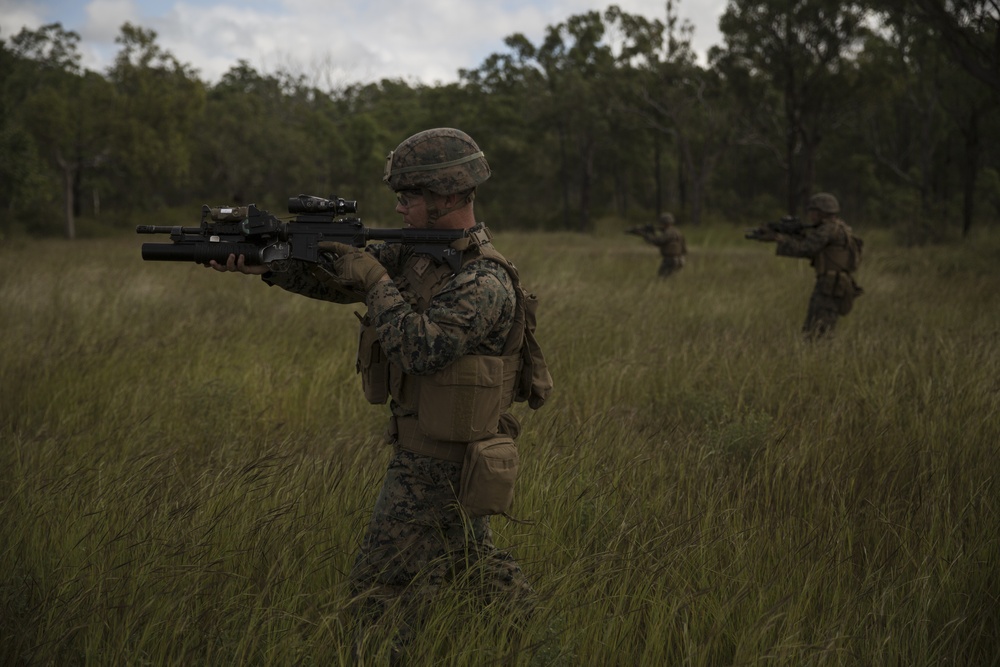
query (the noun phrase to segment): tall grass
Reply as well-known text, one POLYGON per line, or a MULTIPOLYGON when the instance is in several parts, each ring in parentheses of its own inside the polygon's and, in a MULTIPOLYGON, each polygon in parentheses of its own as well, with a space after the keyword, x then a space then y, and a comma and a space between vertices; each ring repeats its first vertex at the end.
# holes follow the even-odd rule
MULTIPOLYGON (((539 330, 557 384, 554 398, 538 413, 519 406, 523 471, 513 514, 522 522, 493 519, 498 542, 512 549, 541 595, 540 608, 517 640, 500 610, 475 611, 459 590, 445 592, 413 649, 419 664, 632 665, 1000 665, 998 442, 1000 434, 1000 243, 987 237, 964 245, 902 249, 871 233, 859 279, 867 291, 830 341, 808 345, 799 335, 812 280, 807 263, 774 257, 770 246, 743 242, 738 230, 719 226, 686 231, 691 253, 687 268, 667 281, 656 280, 656 250, 624 235, 499 234, 496 242, 542 299, 539 330)), ((0 343, 0 659, 6 664, 348 664, 353 633, 345 624, 346 576, 390 453, 380 442, 385 408, 365 404, 354 369, 355 319, 352 307, 310 301, 243 276, 223 275, 192 265, 141 262, 136 239, 36 243, 0 247, 0 343)))

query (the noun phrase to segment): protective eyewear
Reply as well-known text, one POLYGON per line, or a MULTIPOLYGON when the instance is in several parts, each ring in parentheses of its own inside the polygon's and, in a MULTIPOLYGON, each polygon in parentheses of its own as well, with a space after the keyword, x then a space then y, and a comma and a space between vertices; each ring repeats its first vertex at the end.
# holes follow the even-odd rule
POLYGON ((405 208, 409 207, 417 198, 423 198, 423 193, 419 190, 403 190, 396 192, 396 198, 399 204, 405 208))

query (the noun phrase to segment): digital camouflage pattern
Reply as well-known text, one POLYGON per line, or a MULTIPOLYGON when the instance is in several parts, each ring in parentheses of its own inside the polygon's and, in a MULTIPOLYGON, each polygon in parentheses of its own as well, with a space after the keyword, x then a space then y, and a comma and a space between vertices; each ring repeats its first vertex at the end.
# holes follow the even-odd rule
POLYGON ((775 234, 777 245, 776 253, 780 256, 809 258, 816 271, 816 282, 810 299, 803 332, 812 337, 818 337, 832 333, 840 316, 848 314, 852 308, 854 299, 863 292, 855 282, 852 273, 844 258, 852 231, 838 216, 827 216, 815 224, 805 224, 798 234, 775 234))
POLYGON ((378 284, 368 295, 369 315, 388 358, 402 367, 405 372, 414 375, 424 375, 436 372, 465 354, 500 355, 513 321, 516 299, 513 285, 508 272, 498 263, 484 258, 465 265, 459 273, 448 277, 429 303, 421 304, 417 295, 408 289, 402 269, 409 262, 431 262, 430 258, 423 256, 416 257, 409 247, 398 245, 385 245, 375 255, 388 270, 392 281, 378 284))
MULTIPOLYGON (((402 633, 400 640, 404 644, 411 628, 419 622, 419 609, 445 583, 469 577, 486 603, 500 595, 527 612, 534 591, 514 559, 494 546, 488 516, 471 519, 463 515, 457 500, 462 464, 424 456, 396 447, 349 579, 362 611, 379 618, 390 605, 402 609, 402 621, 392 625, 392 631, 402 633)), ((406 276, 431 270, 433 259, 400 244, 373 244, 366 248, 387 270, 392 281, 377 284, 367 295, 368 313, 387 357, 411 375, 432 374, 464 355, 500 355, 515 317, 516 297, 509 273, 497 262, 485 259, 470 261, 456 274, 441 271, 442 281, 425 304, 406 276)), ((328 270, 301 263, 290 263, 282 270, 264 274, 265 282, 309 297, 341 303, 357 303, 359 295, 343 288, 328 270)), ((414 408, 405 409, 394 398, 390 406, 396 417, 414 416, 414 408)))
POLYGON ((321 255, 319 263, 313 264, 298 260, 291 260, 271 264, 271 270, 262 275, 262 280, 270 286, 277 286, 291 292, 312 298, 341 304, 364 303, 366 294, 344 286, 334 272, 332 258, 328 255, 321 255))
POLYGON ((659 277, 665 278, 675 273, 685 266, 687 249, 685 239, 679 230, 670 223, 657 229, 643 229, 642 238, 659 249, 662 258, 658 273, 659 277))
POLYGON ((827 193, 816 193, 810 199, 807 205, 807 209, 814 209, 825 214, 836 214, 840 212, 839 202, 834 195, 827 193))
POLYGON ((462 513, 457 500, 462 464, 435 459, 397 448, 387 469, 386 476, 350 576, 351 585, 359 604, 370 618, 379 618, 392 606, 401 610, 404 622, 396 629, 407 633, 420 623, 422 609, 444 585, 459 585, 481 599, 483 604, 500 603, 510 604, 515 612, 530 614, 535 593, 515 559, 495 546, 488 517, 469 518, 462 513))
POLYGON ((491 171, 483 153, 469 135, 462 131, 452 128, 436 128, 420 132, 404 140, 387 156, 383 181, 394 191, 414 189, 426 189, 439 194, 445 195, 462 193, 473 189, 490 177, 491 171))

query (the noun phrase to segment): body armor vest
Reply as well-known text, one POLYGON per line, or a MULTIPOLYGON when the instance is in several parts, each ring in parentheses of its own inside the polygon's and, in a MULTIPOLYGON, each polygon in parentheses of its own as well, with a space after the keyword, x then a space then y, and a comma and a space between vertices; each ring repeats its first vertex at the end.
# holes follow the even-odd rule
POLYGON ((680 235, 676 230, 670 229, 664 232, 665 241, 661 246, 661 255, 671 257, 683 255, 683 243, 680 235))
MULTIPOLYGON (((511 277, 517 301, 514 318, 501 355, 465 355, 436 373, 418 376, 405 373, 401 367, 385 358, 375 332, 367 317, 362 319, 357 369, 361 375, 366 397, 371 403, 384 403, 390 395, 397 405, 389 432, 406 448, 426 454, 435 447, 445 452, 455 449, 452 445, 480 440, 498 434, 500 418, 513 403, 521 367, 521 348, 524 338, 524 318, 516 270, 489 242, 490 236, 485 226, 455 242, 452 247, 462 252, 462 267, 483 257, 501 264, 511 277)), ((414 311, 424 313, 435 295, 443 289, 453 276, 452 268, 424 254, 410 254, 403 258, 401 267, 393 280, 399 290, 410 295, 414 311)), ((431 454, 445 459, 450 456, 431 454)))
POLYGON ((813 261, 817 277, 831 271, 841 271, 848 272, 853 271, 856 267, 852 266, 853 262, 849 246, 851 231, 847 224, 839 218, 835 218, 836 230, 833 241, 820 251, 813 261))

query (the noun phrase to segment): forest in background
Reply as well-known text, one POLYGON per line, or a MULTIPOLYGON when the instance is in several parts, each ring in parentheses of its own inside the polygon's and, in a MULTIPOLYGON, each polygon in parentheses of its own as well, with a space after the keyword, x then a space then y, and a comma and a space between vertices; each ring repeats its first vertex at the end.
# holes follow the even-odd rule
POLYGON ((82 68, 78 35, 55 23, 0 38, 0 236, 98 236, 128 229, 137 220, 185 209, 194 218, 200 204, 255 203, 280 215, 287 197, 304 193, 360 200, 362 215, 392 211, 392 196, 380 182, 386 154, 410 133, 435 126, 457 126, 477 138, 495 173, 476 205, 482 217, 518 229, 590 231, 602 216, 644 221, 668 209, 685 225, 720 220, 745 224, 802 211, 804 201, 817 190, 834 192, 852 225, 892 227, 900 243, 919 244, 966 236, 974 226, 995 226, 1000 218, 1000 114, 996 113, 1000 97, 1000 16, 995 0, 873 0, 730 0, 719 25, 723 40, 701 64, 691 48, 692 25, 678 19, 676 2, 669 0, 662 21, 627 13, 614 5, 551 25, 537 45, 519 33, 508 36, 503 50, 460 72, 458 83, 427 85, 395 80, 331 86, 323 71, 259 71, 243 60, 212 84, 158 44, 156 32, 127 22, 121 26, 115 63, 103 73, 82 68))

